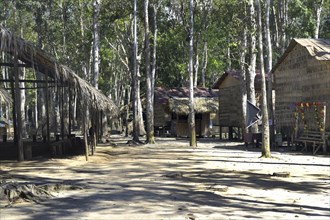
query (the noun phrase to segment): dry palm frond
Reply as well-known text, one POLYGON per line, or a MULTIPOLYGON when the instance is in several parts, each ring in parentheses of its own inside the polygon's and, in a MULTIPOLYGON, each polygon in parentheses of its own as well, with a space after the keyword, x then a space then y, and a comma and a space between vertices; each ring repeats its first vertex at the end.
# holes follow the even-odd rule
POLYGON ((12 103, 12 99, 10 95, 6 90, 2 89, 0 89, 0 100, 6 103, 6 104, 10 104, 12 103))

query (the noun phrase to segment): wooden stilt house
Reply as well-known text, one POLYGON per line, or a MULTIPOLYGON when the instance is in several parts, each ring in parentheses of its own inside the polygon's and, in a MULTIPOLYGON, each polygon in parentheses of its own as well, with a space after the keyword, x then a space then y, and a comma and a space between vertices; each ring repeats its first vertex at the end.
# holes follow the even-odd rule
POLYGON ((292 39, 287 49, 272 70, 274 76, 276 88, 275 115, 275 124, 277 132, 290 139, 294 138, 295 134, 303 132, 307 130, 323 130, 330 131, 330 43, 330 39, 292 39))
MULTIPOLYGON (((216 81, 212 87, 214 89, 218 89, 219 103, 219 113, 220 138, 229 139, 242 139, 242 122, 243 118, 242 101, 241 80, 240 82, 241 72, 238 70, 228 70, 230 71, 225 71, 223 75, 216 81)), ((259 108, 259 102, 261 95, 261 78, 259 72, 257 72, 255 80, 255 86, 257 105, 259 108)))

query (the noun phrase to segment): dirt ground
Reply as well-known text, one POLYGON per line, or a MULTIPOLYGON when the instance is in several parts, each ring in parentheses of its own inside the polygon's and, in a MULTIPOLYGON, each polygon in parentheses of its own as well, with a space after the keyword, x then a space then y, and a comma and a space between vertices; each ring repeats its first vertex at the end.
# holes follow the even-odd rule
POLYGON ((167 219, 177 220, 222 219, 330 219, 330 157, 321 155, 315 156, 292 152, 281 149, 271 154, 278 158, 268 159, 260 159, 260 150, 251 146, 246 150, 242 143, 228 142, 221 142, 215 139, 207 139, 199 140, 197 148, 193 149, 188 146, 188 141, 183 139, 178 140, 174 138, 158 138, 156 145, 130 146, 126 145, 127 139, 117 136, 113 136, 116 146, 98 146, 96 155, 86 162, 84 156, 78 156, 71 158, 51 159, 47 160, 39 159, 19 163, 11 161, 1 161, 0 178, 32 183, 56 183, 63 182, 85 186, 83 190, 62 191, 53 198, 38 204, 23 202, 6 208, 1 203, 0 220, 47 219, 114 219, 133 220, 144 219, 156 220, 167 219), (289 172, 291 177, 279 177, 273 176, 273 172, 289 172))

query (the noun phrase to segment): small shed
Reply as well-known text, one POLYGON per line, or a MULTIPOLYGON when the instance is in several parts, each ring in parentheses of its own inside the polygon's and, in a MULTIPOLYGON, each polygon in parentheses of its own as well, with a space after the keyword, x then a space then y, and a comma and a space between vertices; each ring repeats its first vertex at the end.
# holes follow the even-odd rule
MULTIPOLYGON (((219 89, 219 114, 220 138, 224 137, 230 139, 242 139, 242 130, 241 132, 243 116, 242 105, 242 98, 241 83, 240 79, 242 74, 240 70, 228 70, 216 81, 212 87, 214 89, 219 89)), ((255 86, 257 105, 258 105, 261 95, 261 76, 257 70, 255 81, 255 86)))
MULTIPOLYGON (((187 137, 189 133, 188 130, 189 100, 189 89, 185 87, 170 89, 166 89, 159 87, 155 89, 155 131, 163 130, 168 131, 172 136, 187 137)), ((212 120, 218 110, 217 93, 211 89, 205 88, 194 88, 195 121, 196 125, 196 136, 203 137, 210 136, 212 133, 210 128, 213 126, 212 120)))
POLYGON ((275 115, 275 122, 276 130, 291 139, 295 129, 303 130, 307 128, 313 130, 319 130, 318 118, 319 114, 314 114, 319 111, 319 103, 325 104, 326 110, 326 115, 325 130, 330 131, 330 74, 330 39, 292 39, 287 49, 272 70, 274 76, 276 88, 275 115), (302 113, 302 117, 299 126, 296 126, 297 112, 297 105, 302 113), (306 104, 298 104, 300 103, 308 103, 306 104))

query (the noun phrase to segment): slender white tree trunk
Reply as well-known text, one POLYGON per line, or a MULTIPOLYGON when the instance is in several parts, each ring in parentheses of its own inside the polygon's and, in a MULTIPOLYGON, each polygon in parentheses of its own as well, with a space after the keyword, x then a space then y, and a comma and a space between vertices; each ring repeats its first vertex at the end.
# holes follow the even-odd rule
MULTIPOLYGON (((248 92, 247 96, 251 103, 255 105, 256 105, 255 86, 256 66, 256 59, 257 55, 256 44, 256 28, 255 13, 255 9, 253 0, 249 0, 249 5, 250 27, 250 61, 248 75, 248 88, 247 86, 248 92)), ((258 132, 258 128, 257 124, 255 124, 251 126, 251 130, 254 134, 258 132)))
POLYGON ((318 1, 314 1, 314 8, 316 16, 316 26, 314 32, 314 38, 317 39, 319 38, 319 34, 321 18, 321 15, 323 7, 324 0, 321 0, 319 4, 316 2, 318 1))
POLYGON ((205 88, 206 85, 205 82, 206 73, 208 60, 208 53, 207 42, 205 39, 203 46, 202 62, 202 73, 201 71, 202 79, 202 86, 205 88))
POLYGON ((154 100, 154 91, 155 85, 156 69, 157 51, 157 35, 158 31, 157 20, 157 13, 158 9, 155 3, 153 6, 154 11, 154 15, 153 19, 154 25, 153 42, 152 60, 151 78, 152 78, 151 82, 152 84, 151 86, 152 90, 151 95, 152 93, 152 100, 154 100))
POLYGON ((138 112, 138 85, 137 66, 137 27, 136 8, 136 0, 134 0, 133 13, 133 61, 132 80, 132 88, 133 114, 133 141, 138 142, 139 142, 139 131, 138 112))
POLYGON ((190 146, 195 147, 197 147, 196 135, 195 122, 194 100, 194 90, 193 63, 193 28, 194 24, 193 15, 193 8, 194 8, 193 4, 193 0, 190 0, 189 3, 190 12, 189 17, 189 24, 190 28, 189 35, 189 82, 189 118, 190 142, 190 146))
POLYGON ((93 72, 94 70, 93 79, 93 85, 97 90, 98 88, 99 68, 100 61, 99 50, 100 46, 99 27, 99 22, 100 4, 100 0, 94 0, 93 3, 93 67, 94 65, 93 72))
MULTIPOLYGON (((241 35, 240 50, 240 70, 242 75, 241 76, 241 85, 242 105, 242 129, 243 137, 248 133, 247 124, 246 125, 247 109, 247 87, 246 68, 246 60, 247 40, 247 29, 246 24, 242 24, 244 25, 241 35)), ((246 9, 243 11, 245 12, 244 17, 246 16, 246 9)), ((243 3, 244 8, 246 8, 246 6, 244 2, 243 3)))
POLYGON ((149 5, 149 1, 145 0, 144 3, 144 11, 145 19, 144 17, 145 35, 145 66, 146 72, 147 92, 147 139, 147 143, 153 143, 155 142, 154 133, 154 114, 152 94, 153 88, 152 89, 153 84, 152 80, 152 75, 150 69, 150 50, 149 29, 149 20, 148 18, 149 14, 148 9, 149 5))
POLYGON ((268 95, 267 97, 269 114, 269 118, 272 123, 271 125, 270 123, 270 138, 271 146, 274 141, 275 129, 274 120, 273 99, 273 93, 272 95, 273 87, 273 76, 271 71, 272 67, 272 62, 273 58, 272 53, 273 53, 272 49, 272 45, 270 29, 270 10, 272 1, 270 0, 266 0, 265 3, 265 23, 266 31, 265 29, 266 37, 266 44, 265 42, 266 47, 267 61, 265 67, 266 72, 268 75, 268 95))
POLYGON ((270 152, 270 148, 269 127, 268 110, 267 101, 266 80, 265 80, 264 59, 263 51, 262 30, 262 16, 260 2, 259 0, 256 0, 257 9, 258 13, 258 40, 260 64, 261 84, 261 90, 262 94, 261 98, 262 112, 262 145, 261 149, 262 153, 262 157, 267 157, 267 158, 271 157, 270 152))

